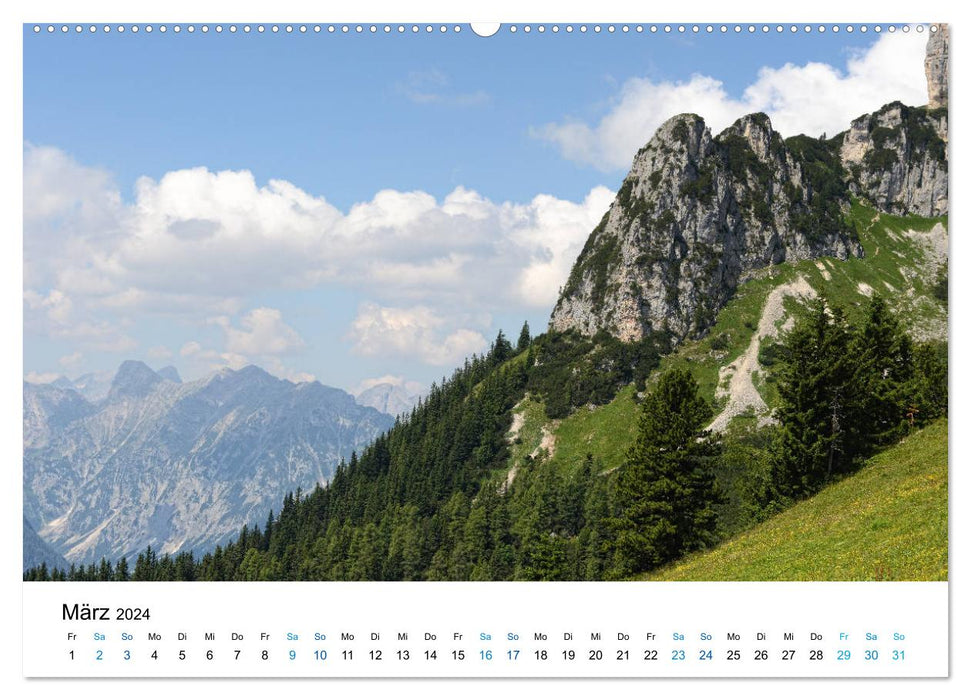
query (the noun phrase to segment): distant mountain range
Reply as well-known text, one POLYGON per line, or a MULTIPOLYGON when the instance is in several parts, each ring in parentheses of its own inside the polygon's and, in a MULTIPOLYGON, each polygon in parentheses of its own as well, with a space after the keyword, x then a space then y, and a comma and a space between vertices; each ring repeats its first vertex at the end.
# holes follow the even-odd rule
POLYGON ((409 413, 418 402, 420 395, 409 393, 402 385, 385 382, 375 385, 358 393, 355 398, 359 404, 372 407, 383 413, 395 416, 409 413))
POLYGON ((276 378, 252 365, 236 371, 226 369, 199 381, 182 383, 174 367, 154 371, 142 362, 128 361, 111 377, 91 373, 72 381, 62 378, 50 384, 24 383, 24 567, 36 564, 45 556, 44 544, 71 563, 133 555, 149 545, 161 553, 183 550, 208 550, 237 532, 245 524, 262 523, 286 493, 300 488, 306 491, 329 479, 340 460, 361 449, 394 423, 392 416, 357 402, 349 393, 314 382, 296 384, 276 378))
POLYGON ((64 558, 58 553, 38 535, 25 516, 23 522, 23 565, 24 569, 45 564, 49 570, 56 568, 65 569, 69 566, 64 558))

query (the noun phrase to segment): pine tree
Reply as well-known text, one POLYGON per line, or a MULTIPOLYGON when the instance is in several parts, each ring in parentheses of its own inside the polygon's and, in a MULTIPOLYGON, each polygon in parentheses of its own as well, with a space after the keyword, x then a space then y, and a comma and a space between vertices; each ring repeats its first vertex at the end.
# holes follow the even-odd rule
POLYGON ((716 517, 714 507, 719 501, 711 466, 720 449, 716 440, 704 427, 712 416, 712 409, 699 394, 697 384, 686 370, 672 370, 661 376, 655 389, 645 397, 641 411, 637 436, 618 475, 616 501, 619 514, 614 526, 621 576, 661 566, 691 550, 710 542, 714 533, 716 517))

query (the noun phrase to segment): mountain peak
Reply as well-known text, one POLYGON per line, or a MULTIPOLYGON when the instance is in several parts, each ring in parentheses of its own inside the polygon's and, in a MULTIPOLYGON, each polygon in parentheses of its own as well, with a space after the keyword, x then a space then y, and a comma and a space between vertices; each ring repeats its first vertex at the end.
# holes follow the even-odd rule
POLYGON ((369 406, 387 415, 396 416, 409 413, 418 401, 418 396, 407 391, 403 385, 387 382, 382 382, 361 391, 354 397, 357 403, 364 406, 369 406))
POLYGON ((175 367, 170 365, 160 369, 156 372, 159 377, 177 383, 181 383, 182 381, 180 375, 175 367))
POLYGON ((111 384, 111 388, 109 392, 109 398, 130 397, 141 397, 147 395, 163 379, 143 362, 135 360, 127 360, 121 364, 111 384))
POLYGON ((680 114, 666 121, 639 152, 610 209, 588 238, 554 309, 549 326, 555 331, 575 330, 590 337, 603 330, 624 341, 638 341, 653 332, 668 332, 676 339, 702 335, 731 296, 745 273, 787 260, 801 260, 824 256, 844 258, 863 254, 843 218, 839 200, 848 203, 849 194, 841 176, 838 156, 816 146, 815 138, 789 148, 764 113, 747 114, 715 137, 698 115, 680 114))
POLYGON ((236 377, 249 381, 256 381, 267 382, 265 381, 279 382, 283 380, 276 377, 257 365, 250 364, 234 371, 236 377))

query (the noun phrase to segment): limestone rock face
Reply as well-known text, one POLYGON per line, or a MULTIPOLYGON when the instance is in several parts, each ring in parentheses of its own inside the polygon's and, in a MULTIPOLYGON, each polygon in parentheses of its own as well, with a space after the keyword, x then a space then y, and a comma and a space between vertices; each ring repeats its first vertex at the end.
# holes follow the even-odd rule
POLYGON ((947 105, 948 99, 949 43, 949 29, 947 24, 939 24, 937 32, 931 32, 928 41, 925 62, 925 72, 927 80, 928 94, 928 108, 933 109, 947 105))
POLYGON ((841 208, 850 198, 835 143, 799 136, 784 142, 764 114, 747 115, 715 137, 699 116, 684 113, 665 122, 637 156, 610 209, 588 239, 557 302, 549 325, 553 331, 574 330, 589 336, 603 330, 625 341, 635 341, 654 331, 668 331, 678 340, 705 332, 747 273, 776 263, 825 256, 861 256, 863 251, 844 221, 841 208))
POLYGON ((947 148, 948 116, 946 107, 908 107, 895 101, 872 114, 864 115, 853 121, 849 130, 842 135, 840 158, 850 177, 850 191, 882 211, 894 214, 914 214, 925 217, 934 217, 947 214, 949 205, 947 148))

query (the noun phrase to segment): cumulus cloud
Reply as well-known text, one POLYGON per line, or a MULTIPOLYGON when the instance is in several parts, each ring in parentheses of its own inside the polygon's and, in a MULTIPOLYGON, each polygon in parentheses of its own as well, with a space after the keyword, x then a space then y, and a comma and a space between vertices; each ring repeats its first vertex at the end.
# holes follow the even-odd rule
POLYGON ((83 308, 78 309, 72 299, 59 289, 52 289, 46 295, 28 288, 24 292, 24 330, 57 339, 68 339, 88 348, 117 353, 127 352, 137 347, 137 342, 127 334, 119 324, 93 315, 83 308))
POLYGON ((271 374, 296 383, 314 381, 315 375, 296 370, 283 362, 280 356, 290 354, 303 349, 306 344, 297 332, 283 321, 282 314, 278 309, 260 307, 245 313, 236 325, 230 317, 222 316, 209 319, 209 324, 219 327, 223 333, 223 349, 208 347, 195 340, 186 342, 179 350, 179 354, 194 373, 205 373, 225 368, 238 369, 250 364, 257 364, 271 374))
POLYGON ((531 251, 517 277, 516 293, 523 302, 534 307, 551 307, 558 295, 559 289, 568 277, 570 270, 590 232, 597 224, 612 202, 615 193, 604 187, 595 187, 580 204, 545 195, 538 195, 528 207, 513 208, 506 214, 518 222, 511 235, 513 247, 531 251))
MULTIPOLYGON (((313 376, 294 370, 280 358, 306 348, 299 331, 283 321, 281 310, 261 307, 242 312, 248 297, 261 292, 328 287, 357 289, 375 303, 362 308, 346 338, 360 355, 419 359, 436 367, 451 364, 487 347, 484 334, 496 309, 550 308, 587 236, 609 206, 613 192, 597 186, 579 203, 540 194, 527 203, 493 202, 474 191, 460 186, 440 200, 427 193, 384 190, 343 212, 287 182, 275 179, 260 187, 248 171, 211 172, 198 167, 138 181, 133 202, 112 213, 117 233, 102 238, 71 225, 60 231, 66 240, 43 249, 24 247, 27 266, 36 258, 44 272, 24 292, 25 332, 72 342, 77 348, 128 353, 138 345, 129 333, 138 320, 152 315, 178 319, 186 325, 215 326, 222 330, 220 348, 190 341, 178 349, 188 375, 255 363, 291 381, 312 381, 313 376), (59 255, 67 250, 82 251, 77 255, 59 255)), ((35 187, 41 187, 49 160, 70 164, 69 172, 85 172, 68 158, 46 153, 41 171, 30 174, 35 187)), ((98 172, 95 200, 108 203, 121 200, 111 183, 98 172)), ((168 359, 166 347, 145 351, 151 359, 168 359)), ((65 208, 54 197, 47 210, 58 213, 65 208)), ((52 231, 58 226, 42 217, 37 220, 52 231)), ((25 239, 31 239, 32 229, 25 223, 25 239)))
POLYGON ((215 349, 204 347, 199 341, 189 341, 184 344, 180 350, 180 355, 192 369, 204 373, 226 368, 233 369, 239 369, 250 364, 249 360, 244 356, 235 353, 219 351, 215 349))
POLYGON ((675 114, 689 111, 701 115, 716 134, 744 113, 767 112, 776 129, 786 136, 802 133, 815 136, 825 133, 832 135, 847 128, 852 119, 894 100, 916 105, 927 103, 923 61, 927 34, 909 33, 883 34, 869 49, 853 52, 842 69, 819 62, 762 68, 740 97, 729 96, 722 82, 711 76, 695 75, 686 81, 654 81, 647 78, 632 78, 623 84, 610 109, 594 126, 575 118, 534 128, 532 135, 555 144, 566 158, 608 171, 626 169, 639 148, 647 142, 661 123, 675 114))
POLYGON ((58 270, 63 269, 68 261, 87 261, 86 266, 72 265, 77 274, 90 265, 96 265, 101 254, 112 247, 114 241, 121 233, 126 209, 109 173, 103 169, 82 165, 59 149, 53 147, 37 146, 27 143, 24 149, 23 203, 24 221, 24 282, 26 287, 55 287, 58 270))
POLYGON ((252 358, 236 352, 224 351, 206 347, 197 341, 189 341, 183 345, 179 354, 188 367, 191 374, 207 374, 211 372, 226 369, 237 370, 252 364, 257 364, 270 374, 295 383, 315 381, 315 375, 297 370, 283 363, 280 358, 270 355, 264 355, 252 358))
POLYGON ((213 318, 212 323, 220 327, 225 335, 225 346, 228 351, 242 355, 273 356, 300 350, 306 344, 295 330, 283 322, 282 315, 278 309, 261 307, 252 310, 240 319, 240 327, 233 326, 229 318, 224 316, 213 318))
POLYGON ((489 344, 480 332, 466 328, 459 328, 448 332, 447 321, 428 307, 418 306, 407 308, 383 307, 373 303, 364 303, 359 309, 347 337, 353 344, 354 352, 364 356, 390 356, 415 358, 431 365, 448 365, 453 364, 474 353, 483 351, 489 344))
POLYGON ((224 329, 225 353, 252 358, 299 350, 304 344, 297 331, 283 323, 277 310, 255 309, 238 318, 248 299, 260 292, 327 287, 355 288, 385 307, 426 308, 440 322, 435 331, 452 344, 438 351, 440 358, 477 344, 477 332, 454 320, 457 313, 491 313, 498 309, 550 307, 586 237, 608 208, 613 192, 597 186, 579 203, 541 194, 524 203, 492 201, 461 186, 440 200, 425 192, 384 190, 344 211, 284 180, 271 180, 261 187, 249 171, 210 171, 201 167, 170 172, 158 179, 139 178, 132 203, 122 204, 117 188, 102 171, 84 168, 56 149, 27 146, 24 172, 34 194, 66 187, 68 191, 31 206, 34 213, 25 227, 25 240, 33 240, 35 230, 59 231, 61 241, 25 248, 25 263, 45 272, 25 287, 26 328, 49 337, 82 339, 93 347, 131 349, 135 344, 125 331, 147 313, 179 318, 190 324, 214 323, 224 329), (112 222, 110 236, 87 230, 84 220, 64 223, 65 212, 81 208, 100 212, 112 222), (93 187, 80 186, 86 176, 93 187))

